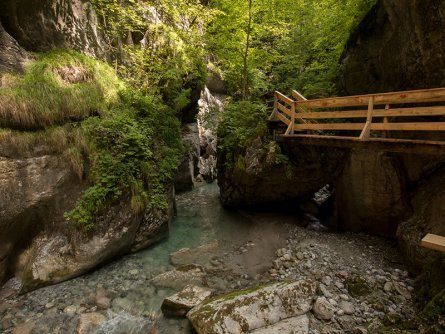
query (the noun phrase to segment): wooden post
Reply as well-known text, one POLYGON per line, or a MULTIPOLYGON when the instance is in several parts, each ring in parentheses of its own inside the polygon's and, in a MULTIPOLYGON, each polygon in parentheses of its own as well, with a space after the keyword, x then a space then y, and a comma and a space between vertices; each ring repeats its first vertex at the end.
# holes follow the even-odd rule
MULTIPOLYGON (((384 133, 384 138, 388 138, 389 137, 389 133, 390 132, 386 131, 384 133)), ((383 123, 389 123, 389 120, 387 116, 385 118, 384 116, 383 123)), ((390 109, 390 105, 388 104, 385 105, 385 110, 389 110, 390 109)))
POLYGON ((359 138, 361 139, 365 139, 369 138, 370 134, 370 130, 372 121, 372 116, 374 105, 374 96, 370 96, 372 97, 369 97, 368 107, 367 118, 366 123, 361 133, 359 138))
POLYGON ((285 134, 288 135, 290 135, 294 134, 295 115, 296 109, 296 101, 293 101, 291 105, 291 119, 288 127, 285 134))
POLYGON ((277 105, 278 103, 277 92, 274 92, 274 105, 273 110, 268 120, 270 121, 275 120, 277 115, 278 109, 277 105))

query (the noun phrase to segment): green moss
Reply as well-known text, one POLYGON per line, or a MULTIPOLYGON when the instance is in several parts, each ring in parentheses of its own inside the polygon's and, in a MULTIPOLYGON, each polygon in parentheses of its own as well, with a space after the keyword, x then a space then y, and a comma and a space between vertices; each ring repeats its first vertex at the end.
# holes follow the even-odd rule
POLYGON ((435 296, 425 307, 422 312, 421 316, 427 323, 432 324, 436 323, 438 320, 439 316, 445 317, 445 289, 444 289, 435 296))
POLYGON ((133 211, 140 212, 147 208, 153 210, 168 210, 168 205, 166 193, 172 182, 173 174, 177 167, 182 149, 179 123, 174 111, 163 103, 158 97, 142 95, 121 81, 111 67, 104 63, 72 51, 57 51, 36 55, 36 61, 28 65, 24 75, 7 77, 7 86, 0 88, 0 143, 17 155, 31 155, 37 147, 47 153, 60 155, 81 178, 86 178, 90 185, 78 200, 73 209, 65 214, 66 219, 88 230, 94 227, 96 219, 111 205, 123 196, 130 196, 133 211))
POLYGON ((81 54, 71 51, 56 50, 49 53, 36 55, 37 59, 28 65, 24 75, 9 75, 6 79, 6 85, 0 89, 0 126, 18 129, 39 129, 58 124, 62 124, 70 120, 79 120, 94 114, 101 115, 107 112, 111 106, 118 101, 118 92, 123 88, 122 83, 113 72, 112 68, 105 64, 81 54))
POLYGON ((371 293, 371 289, 366 280, 361 277, 357 275, 358 276, 352 276, 347 278, 346 280, 346 284, 348 291, 351 296, 356 298, 368 295, 371 293))

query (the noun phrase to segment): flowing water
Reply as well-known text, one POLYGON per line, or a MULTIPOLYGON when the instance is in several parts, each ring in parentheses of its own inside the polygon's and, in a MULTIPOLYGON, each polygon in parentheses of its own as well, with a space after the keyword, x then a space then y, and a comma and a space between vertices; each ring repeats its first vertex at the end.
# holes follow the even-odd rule
POLYGON ((66 333, 75 332, 78 314, 93 311, 94 299, 98 288, 104 290, 112 303, 107 311, 102 311, 108 319, 94 332, 103 333, 144 333, 150 322, 149 318, 156 314, 161 317, 158 321, 162 333, 173 333, 188 332, 190 328, 186 320, 163 319, 160 309, 163 299, 176 291, 165 288, 159 288, 152 284, 151 280, 154 276, 172 269, 169 255, 182 248, 193 248, 217 240, 219 247, 211 257, 196 258, 192 261, 209 267, 211 258, 233 255, 226 263, 237 276, 220 280, 217 288, 220 292, 240 287, 241 283, 236 281, 236 277, 250 279, 247 274, 256 275, 267 270, 266 262, 273 258, 275 250, 284 237, 282 232, 278 232, 275 243, 269 243, 270 249, 261 247, 257 253, 251 252, 247 258, 242 245, 253 245, 253 241, 260 243, 263 236, 271 239, 266 226, 264 230, 258 222, 253 223, 248 215, 224 210, 219 203, 219 188, 214 182, 177 196, 177 215, 171 224, 169 238, 143 251, 123 257, 91 273, 54 286, 43 288, 18 297, 20 313, 14 316, 13 321, 19 323, 24 320, 34 319, 37 323, 34 332, 39 333, 66 333), (71 312, 77 314, 66 317, 71 312))

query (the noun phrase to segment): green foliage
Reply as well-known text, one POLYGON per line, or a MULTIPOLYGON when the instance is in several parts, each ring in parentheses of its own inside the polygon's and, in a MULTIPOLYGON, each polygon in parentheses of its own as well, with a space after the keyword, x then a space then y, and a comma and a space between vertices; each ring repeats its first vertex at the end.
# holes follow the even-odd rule
POLYGON ((206 78, 203 43, 203 30, 212 17, 212 10, 204 6, 198 0, 160 1, 145 1, 131 0, 123 2, 118 0, 93 0, 96 10, 101 16, 106 34, 109 38, 109 50, 114 56, 115 63, 120 75, 144 94, 161 95, 165 103, 178 112, 190 103, 190 93, 195 89, 200 90, 204 85, 206 78))
POLYGON ((168 206, 165 198, 166 190, 172 180, 172 176, 178 164, 181 151, 180 126, 178 121, 171 110, 161 104, 157 100, 128 89, 121 94, 122 104, 113 111, 112 117, 102 118, 92 117, 85 121, 82 125, 90 141, 92 166, 91 171, 92 186, 86 190, 77 203, 74 209, 66 214, 66 218, 87 229, 94 227, 94 220, 107 206, 120 198, 126 193, 130 193, 132 197, 131 201, 133 210, 140 211, 148 207, 152 209, 164 209, 168 206))
POLYGON ((267 116, 266 108, 263 104, 249 101, 240 101, 238 102, 232 102, 227 105, 223 114, 223 117, 220 121, 218 128, 218 138, 219 144, 218 148, 225 156, 227 163, 234 163, 237 155, 244 152, 247 147, 258 137, 264 136, 267 128, 266 124, 267 116))
MULTIPOLYGON (((278 89, 286 93, 295 88, 308 97, 323 97, 337 93, 334 81, 339 69, 339 59, 349 36, 376 0, 368 0, 258 0, 253 2, 253 18, 251 42, 249 46, 248 64, 250 95, 254 97, 268 91, 278 89)), ((217 59, 217 65, 222 69, 232 95, 240 97, 242 77, 243 48, 245 47, 248 22, 248 1, 213 0, 209 2, 219 13, 207 31, 208 49, 217 59)))
POLYGON ((86 177, 91 186, 84 192, 71 211, 64 216, 78 226, 87 229, 93 228, 97 217, 108 207, 124 196, 129 196, 133 210, 137 212, 145 209, 162 210, 167 208, 166 193, 178 164, 182 148, 180 133, 180 124, 173 110, 164 104, 158 96, 141 94, 122 82, 108 65, 75 52, 58 50, 50 53, 36 55, 37 60, 27 67, 24 76, 9 76, 7 87, 0 88, 0 103, 8 112, 17 111, 16 119, 7 114, 1 119, 0 138, 2 145, 24 156, 33 154, 36 147, 50 154, 58 154, 67 162, 80 178, 86 177))

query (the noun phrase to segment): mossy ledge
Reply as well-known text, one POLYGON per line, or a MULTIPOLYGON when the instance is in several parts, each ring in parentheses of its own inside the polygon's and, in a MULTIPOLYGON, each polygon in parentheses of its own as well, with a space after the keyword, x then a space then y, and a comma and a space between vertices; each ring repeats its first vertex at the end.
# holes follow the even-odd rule
POLYGON ((182 148, 179 122, 173 110, 167 106, 156 96, 143 95, 120 80, 113 69, 105 63, 73 51, 57 50, 51 52, 35 55, 35 60, 27 64, 24 75, 7 75, 0 90, 0 150, 12 152, 14 156, 33 156, 37 147, 40 153, 55 154, 61 156, 81 179, 86 179, 89 185, 72 209, 64 215, 66 219, 87 230, 92 229, 96 219, 107 207, 127 193, 131 194, 131 207, 137 213, 149 208, 167 208, 165 195, 177 167, 182 148))

